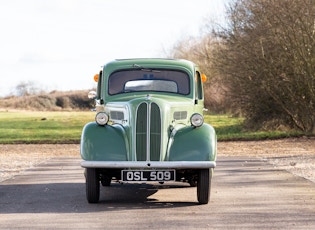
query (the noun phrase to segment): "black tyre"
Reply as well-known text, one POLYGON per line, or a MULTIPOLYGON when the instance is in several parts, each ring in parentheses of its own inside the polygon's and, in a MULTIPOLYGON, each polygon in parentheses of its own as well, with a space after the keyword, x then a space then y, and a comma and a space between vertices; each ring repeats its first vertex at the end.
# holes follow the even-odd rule
POLYGON ((86 197, 88 202, 91 203, 96 203, 99 201, 100 193, 100 183, 99 176, 95 168, 87 168, 86 171, 86 197))
POLYGON ((211 189, 211 185, 212 169, 200 169, 199 172, 197 186, 197 196, 199 204, 207 204, 209 201, 211 189))

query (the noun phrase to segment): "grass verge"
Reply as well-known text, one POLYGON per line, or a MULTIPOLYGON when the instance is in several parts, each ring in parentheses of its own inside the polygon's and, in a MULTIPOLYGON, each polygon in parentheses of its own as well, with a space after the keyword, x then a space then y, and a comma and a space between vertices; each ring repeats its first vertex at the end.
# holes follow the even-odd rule
POLYGON ((205 115, 205 122, 211 124, 215 128, 217 135, 219 141, 223 141, 252 140, 279 139, 281 138, 296 137, 305 136, 304 133, 292 130, 293 131, 253 131, 244 129, 244 118, 234 117, 229 115, 225 114, 223 115, 205 115))
POLYGON ((82 129, 86 123, 94 120, 95 113, 91 112, 23 112, 20 111, 16 112, 0 112, 0 143, 4 144, 25 143, 79 143, 82 129))
MULTIPOLYGON (((69 143, 79 143, 82 129, 85 124, 94 120, 95 112, 89 112, 32 112, 26 111, 8 112, 0 112, 0 144, 38 143, 44 144, 69 143)), ((273 139, 291 137, 303 136, 303 133, 293 132, 282 132, 278 131, 268 132, 261 132, 243 131, 243 118, 237 118, 226 115, 205 115, 205 122, 211 124, 216 130, 219 141, 244 140, 250 140, 273 139)))

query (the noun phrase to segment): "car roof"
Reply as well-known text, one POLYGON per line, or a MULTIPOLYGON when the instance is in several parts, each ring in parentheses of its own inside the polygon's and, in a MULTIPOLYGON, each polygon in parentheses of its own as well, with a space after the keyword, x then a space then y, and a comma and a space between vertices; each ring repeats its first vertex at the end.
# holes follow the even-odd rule
POLYGON ((184 59, 177 59, 157 58, 135 58, 131 59, 117 59, 110 62, 105 65, 104 68, 107 68, 113 70, 122 68, 138 68, 136 67, 142 68, 140 67, 149 68, 160 68, 175 67, 179 67, 184 68, 188 70, 193 71, 196 65, 192 62, 184 59))

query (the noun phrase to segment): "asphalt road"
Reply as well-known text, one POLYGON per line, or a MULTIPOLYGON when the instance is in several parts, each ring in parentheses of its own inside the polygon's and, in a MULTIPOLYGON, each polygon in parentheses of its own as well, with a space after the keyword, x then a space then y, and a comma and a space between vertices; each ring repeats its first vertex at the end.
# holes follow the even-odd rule
POLYGON ((101 202, 97 204, 87 204, 85 197, 85 188, 83 170, 79 165, 81 159, 73 158, 55 158, 46 163, 27 171, 13 178, 0 183, 0 229, 143 229, 315 229, 315 184, 284 171, 277 170, 262 160, 245 158, 220 157, 218 161, 212 183, 211 200, 208 205, 197 205, 196 188, 181 183, 159 184, 124 184, 115 183, 110 187, 101 187, 101 202))

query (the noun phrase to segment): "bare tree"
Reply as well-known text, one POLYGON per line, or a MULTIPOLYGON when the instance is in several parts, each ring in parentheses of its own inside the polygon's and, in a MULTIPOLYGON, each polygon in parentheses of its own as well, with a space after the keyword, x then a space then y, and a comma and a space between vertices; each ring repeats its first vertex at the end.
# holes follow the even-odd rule
POLYGON ((180 41, 175 45, 171 51, 171 57, 174 58, 185 59, 190 60, 198 64, 202 72, 207 75, 207 80, 204 85, 205 95, 205 106, 212 112, 220 113, 229 111, 230 107, 230 103, 227 99, 225 95, 225 88, 220 79, 218 72, 215 72, 215 68, 213 68, 213 58, 214 60, 213 51, 217 47, 217 42, 215 38, 209 34, 198 37, 189 37, 184 39, 180 41))
POLYGON ((33 95, 38 94, 43 92, 43 91, 35 82, 31 81, 25 82, 23 81, 16 85, 15 90, 15 94, 18 96, 22 96, 33 95))
POLYGON ((204 28, 206 32, 203 36, 196 38, 186 38, 176 44, 172 50, 173 57, 190 59, 199 64, 203 70, 210 78, 206 85, 206 104, 211 106, 220 104, 223 111, 231 108, 245 116, 247 124, 252 128, 275 127, 282 125, 315 134, 315 0, 235 0, 227 7, 227 23, 221 26, 214 25, 212 21, 208 21, 204 28), (219 91, 221 100, 216 99, 215 90, 219 91))
POLYGON ((224 85, 228 86, 235 103, 242 109, 248 121, 261 127, 266 122, 277 120, 279 124, 285 124, 303 131, 315 133, 315 6, 315 0, 240 0, 232 3, 228 11, 229 21, 229 27, 224 30, 217 31, 216 35, 221 41, 220 47, 215 54, 214 65, 224 78, 224 85))

